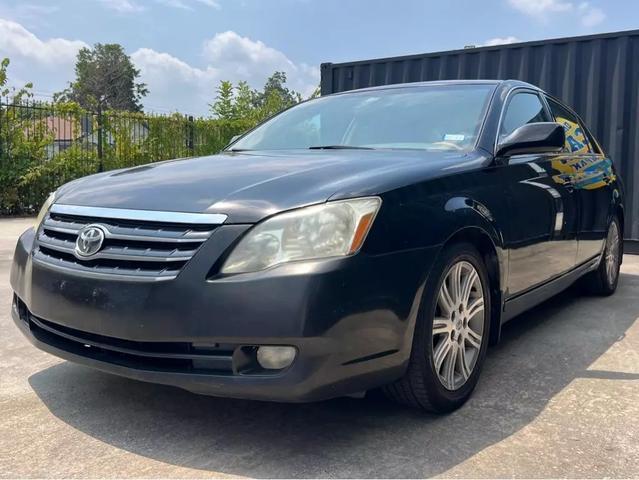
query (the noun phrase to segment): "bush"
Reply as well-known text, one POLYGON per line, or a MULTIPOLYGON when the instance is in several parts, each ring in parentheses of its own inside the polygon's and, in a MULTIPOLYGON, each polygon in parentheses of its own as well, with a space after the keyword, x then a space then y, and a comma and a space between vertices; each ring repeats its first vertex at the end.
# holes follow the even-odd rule
POLYGON ((0 215, 35 213, 50 192, 66 182, 101 171, 135 166, 168 159, 207 155, 219 152, 233 137, 253 127, 256 121, 194 118, 182 115, 154 116, 124 112, 105 112, 100 114, 83 110, 75 104, 20 104, 0 104, 0 215))

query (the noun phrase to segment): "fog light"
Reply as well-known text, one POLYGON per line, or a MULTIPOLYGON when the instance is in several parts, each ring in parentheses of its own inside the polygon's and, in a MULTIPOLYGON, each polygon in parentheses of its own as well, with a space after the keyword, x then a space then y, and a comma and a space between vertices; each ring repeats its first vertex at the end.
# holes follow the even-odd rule
POLYGON ((296 349, 291 346, 260 346, 257 351, 257 360, 260 366, 265 369, 284 369, 292 364, 296 355, 296 349))

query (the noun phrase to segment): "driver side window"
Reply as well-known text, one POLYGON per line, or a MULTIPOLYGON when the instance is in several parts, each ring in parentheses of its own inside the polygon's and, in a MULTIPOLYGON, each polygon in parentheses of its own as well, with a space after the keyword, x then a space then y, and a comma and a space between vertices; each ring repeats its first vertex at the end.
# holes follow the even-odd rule
POLYGON ((503 139, 518 128, 526 124, 540 122, 549 122, 550 118, 545 109, 538 95, 530 92, 524 92, 513 95, 506 107, 505 113, 503 117, 499 137, 503 139))

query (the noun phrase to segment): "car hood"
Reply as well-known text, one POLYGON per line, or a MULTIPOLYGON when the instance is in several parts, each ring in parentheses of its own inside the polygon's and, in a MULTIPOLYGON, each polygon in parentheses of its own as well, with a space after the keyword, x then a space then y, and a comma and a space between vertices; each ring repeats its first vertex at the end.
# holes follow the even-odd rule
POLYGON ((229 153, 183 160, 175 160, 97 174, 71 182, 60 190, 57 203, 72 205, 149 210, 209 213, 223 213, 229 216, 227 223, 252 223, 277 212, 324 201, 329 199, 381 194, 393 188, 476 165, 484 159, 478 152, 468 154, 399 150, 335 150, 327 151, 290 150, 284 151, 229 153))

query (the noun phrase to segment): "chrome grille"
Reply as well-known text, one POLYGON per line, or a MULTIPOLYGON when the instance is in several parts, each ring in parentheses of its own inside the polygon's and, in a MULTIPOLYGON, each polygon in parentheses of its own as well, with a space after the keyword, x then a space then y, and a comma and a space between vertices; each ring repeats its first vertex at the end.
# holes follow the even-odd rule
POLYGON ((175 278, 200 247, 226 217, 222 215, 195 214, 174 212, 154 212, 54 205, 46 216, 38 232, 34 256, 34 260, 53 268, 81 272, 88 275, 113 276, 134 280, 169 280, 175 278), (98 225, 104 232, 104 240, 100 251, 88 257, 77 255, 75 247, 79 232, 88 225, 98 225))

